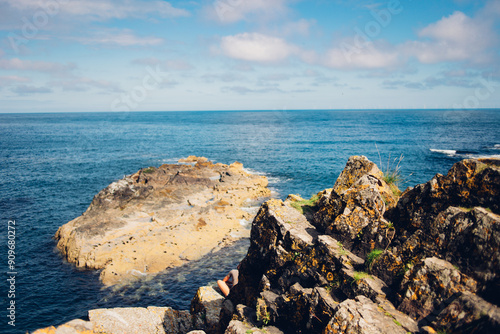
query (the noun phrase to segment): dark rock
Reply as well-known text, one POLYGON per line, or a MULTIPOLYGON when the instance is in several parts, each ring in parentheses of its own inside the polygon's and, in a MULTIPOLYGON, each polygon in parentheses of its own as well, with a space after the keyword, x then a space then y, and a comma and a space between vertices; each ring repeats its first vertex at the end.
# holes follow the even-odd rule
POLYGON ((433 257, 425 259, 406 273, 401 284, 401 302, 398 307, 399 310, 418 320, 427 316, 440 306, 443 302, 459 292, 467 291, 475 293, 477 289, 477 285, 476 281, 463 274, 450 263, 440 259, 433 257))
POLYGON ((425 223, 434 220, 440 212, 444 211, 450 206, 460 206, 468 209, 477 206, 488 208, 494 213, 500 214, 500 167, 489 160, 464 160, 455 164, 445 176, 438 174, 428 182, 409 189, 403 193, 396 207, 390 214, 392 221, 409 232, 413 232, 425 225, 425 223))
POLYGON ((393 230, 383 216, 386 210, 395 206, 397 198, 393 190, 399 191, 393 184, 393 189, 383 180, 383 173, 370 161, 365 156, 350 158, 344 170, 334 186, 329 199, 321 198, 318 204, 318 210, 314 217, 315 226, 321 231, 332 236, 343 243, 345 247, 359 255, 364 256, 373 249, 387 248, 394 235, 393 230))
POLYGON ((458 294, 458 297, 452 299, 444 309, 439 314, 435 319, 423 319, 422 323, 424 323, 432 321, 433 326, 447 332, 463 334, 474 333, 500 333, 500 308, 487 302, 487 301, 472 293, 466 291, 458 294))

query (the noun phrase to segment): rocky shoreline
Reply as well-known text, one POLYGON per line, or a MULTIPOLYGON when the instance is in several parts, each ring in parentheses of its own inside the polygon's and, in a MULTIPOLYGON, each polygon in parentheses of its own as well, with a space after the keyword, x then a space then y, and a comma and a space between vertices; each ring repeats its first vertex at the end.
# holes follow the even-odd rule
POLYGON ((166 164, 157 168, 151 167, 144 169, 111 184, 96 195, 89 207, 82 215, 59 228, 55 236, 58 248, 68 261, 79 267, 90 269, 101 269, 100 279, 102 283, 108 286, 129 281, 149 274, 153 274, 201 257, 224 246, 233 240, 248 236, 250 230, 241 223, 251 222, 253 215, 245 208, 252 203, 270 196, 267 180, 264 176, 254 175, 245 172, 241 163, 236 162, 230 165, 214 164, 205 158, 192 156, 179 162, 183 164, 166 164))
POLYGON ((226 300, 211 287, 199 288, 189 311, 177 311, 167 308, 89 310, 89 321, 77 320, 61 326, 42 329, 34 333, 54 333, 60 329, 70 333, 189 333, 309 333, 499 333, 500 327, 500 160, 490 159, 465 160, 455 164, 446 175, 437 175, 428 182, 405 190, 402 194, 394 184, 389 183, 377 166, 363 156, 351 157, 332 189, 324 190, 309 201, 292 194, 285 201, 270 199, 262 205, 252 224, 250 248, 240 265, 240 280, 226 300))

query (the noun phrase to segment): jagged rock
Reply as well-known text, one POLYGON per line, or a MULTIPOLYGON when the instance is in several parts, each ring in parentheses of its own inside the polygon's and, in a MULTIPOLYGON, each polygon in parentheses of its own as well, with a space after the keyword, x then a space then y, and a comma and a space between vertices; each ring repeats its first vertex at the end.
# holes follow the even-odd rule
POLYGON ((402 327, 400 323, 389 314, 385 314, 383 309, 381 309, 371 300, 363 296, 358 296, 354 299, 347 299, 336 307, 335 314, 326 327, 323 333, 327 334, 340 333, 365 334, 363 333, 377 334, 396 333, 406 334, 407 330, 402 327))
POLYGON ((213 289, 210 285, 205 287, 200 287, 191 302, 191 313, 194 317, 195 328, 203 329, 208 333, 216 333, 218 329, 220 314, 224 297, 213 289))
POLYGON ((364 260, 349 251, 338 241, 327 235, 317 235, 316 231, 298 211, 278 200, 270 200, 263 204, 253 224, 251 245, 247 255, 240 265, 240 281, 229 296, 233 303, 249 305, 254 309, 261 320, 264 316, 270 322, 286 332, 295 333, 304 332, 321 333, 331 318, 338 303, 349 297, 354 298, 359 295, 364 295, 378 302, 390 305, 394 313, 409 323, 408 327, 416 329, 415 323, 396 310, 386 298, 387 287, 384 282, 377 278, 355 270, 364 268, 364 260))
POLYGON ((425 259, 410 270, 405 275, 400 287, 402 301, 397 309, 408 314, 417 320, 424 318, 434 311, 437 307, 446 300, 459 292, 468 291, 475 293, 477 289, 477 285, 476 281, 461 273, 449 262, 434 257, 425 259))
POLYGON ((394 192, 399 191, 395 185, 389 186, 383 179, 383 174, 376 165, 363 156, 358 157, 351 157, 332 190, 329 199, 321 198, 318 203, 318 211, 314 216, 314 222, 318 229, 342 242, 347 248, 359 255, 364 255, 375 248, 386 248, 394 236, 394 231, 383 217, 386 210, 395 206, 397 198, 394 192))
POLYGON ((493 213, 500 214, 500 160, 484 159, 470 159, 455 163, 446 176, 438 174, 428 182, 409 189, 404 192, 396 207, 390 215, 396 224, 410 232, 414 232, 430 221, 434 220, 440 212, 444 211, 450 206, 460 206, 466 208, 478 206, 491 209, 493 213))
MULTIPOLYGON (((446 177, 438 175, 426 184, 407 189, 395 206, 397 191, 382 180, 382 172, 365 157, 351 157, 333 189, 318 193, 316 201, 305 210, 303 203, 312 203, 293 194, 286 201, 270 200, 262 205, 252 224, 250 249, 240 265, 239 284, 234 287, 227 299, 214 295, 210 289, 200 289, 192 305, 192 315, 165 310, 163 328, 206 329, 212 331, 217 320, 219 333, 413 333, 437 333, 436 329, 456 333, 495 333, 500 331, 499 286, 500 255, 499 176, 500 160, 468 160, 455 164, 446 177), (187 325, 193 318, 195 327, 191 328, 187 325)), ((157 324, 159 318, 140 311, 135 317, 150 318, 148 324, 157 324)), ((200 204, 193 198, 189 202, 200 204)), ((217 202, 221 207, 227 203, 217 202)))
POLYGON ((431 323, 436 327, 446 332, 462 334, 475 333, 500 333, 500 308, 487 302, 487 301, 472 293, 466 291, 458 294, 457 298, 451 298, 451 300, 435 319, 424 319, 431 323))
POLYGON ((483 208, 477 207, 468 210, 451 206, 439 213, 436 218, 408 237, 400 248, 400 254, 406 262, 417 262, 420 258, 430 256, 439 256, 455 264, 465 273, 475 278, 481 285, 481 290, 486 289, 488 285, 495 285, 499 278, 497 275, 500 271, 500 216, 487 211, 483 208))
POLYGON ((59 228, 56 235, 58 249, 65 255, 68 261, 74 263, 79 267, 94 269, 103 269, 100 277, 104 284, 109 285, 158 272, 170 267, 180 265, 190 260, 197 260, 226 241, 248 235, 248 230, 240 222, 252 219, 253 215, 241 209, 247 200, 270 196, 266 177, 246 173, 240 163, 230 165, 214 164, 203 159, 190 157, 189 161, 196 161, 195 165, 163 165, 158 168, 150 167, 111 184, 95 196, 90 206, 84 214, 59 228))
POLYGON ((351 156, 348 160, 344 169, 341 173, 337 179, 333 188, 333 191, 339 194, 352 187, 354 183, 366 175, 371 175, 377 178, 381 179, 383 176, 383 174, 378 167, 364 156, 351 156))

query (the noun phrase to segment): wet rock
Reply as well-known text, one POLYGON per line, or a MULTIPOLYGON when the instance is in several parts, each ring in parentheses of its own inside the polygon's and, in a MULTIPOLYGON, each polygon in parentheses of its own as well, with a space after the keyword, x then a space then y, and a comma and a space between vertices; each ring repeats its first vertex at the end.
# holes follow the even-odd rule
POLYGON ((66 256, 67 260, 81 267, 92 269, 103 269, 100 276, 102 282, 107 285, 142 277, 193 260, 201 258, 222 243, 248 235, 248 230, 240 222, 252 220, 253 215, 241 209, 250 200, 270 196, 266 177, 247 174, 240 163, 230 165, 214 164, 202 158, 189 157, 194 164, 163 165, 158 168, 150 167, 111 184, 95 196, 90 206, 84 214, 59 228, 56 235, 58 249, 66 256))

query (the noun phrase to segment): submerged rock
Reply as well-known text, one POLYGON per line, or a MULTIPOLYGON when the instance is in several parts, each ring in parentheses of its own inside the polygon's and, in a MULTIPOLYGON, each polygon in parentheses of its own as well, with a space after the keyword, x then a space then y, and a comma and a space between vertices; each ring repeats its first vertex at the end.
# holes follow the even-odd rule
POLYGON ((67 260, 81 267, 92 269, 102 269, 100 277, 102 282, 107 285, 114 284, 161 271, 167 268, 180 265, 189 260, 195 260, 230 241, 243 236, 248 236, 248 230, 241 222, 250 221, 253 215, 241 209, 251 201, 271 195, 265 177, 246 173, 240 163, 230 165, 214 164, 203 158, 190 157, 187 160, 196 164, 163 165, 158 168, 150 167, 111 184, 95 196, 90 206, 84 214, 59 228, 56 235, 58 249, 66 256, 67 260))

